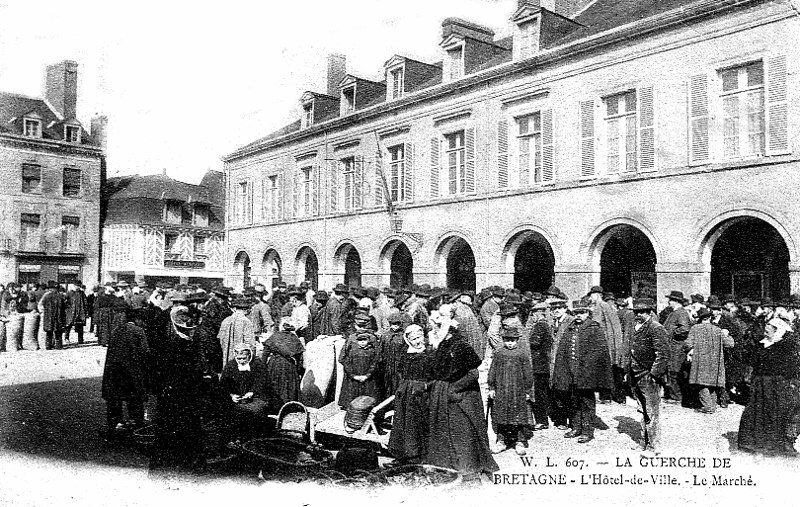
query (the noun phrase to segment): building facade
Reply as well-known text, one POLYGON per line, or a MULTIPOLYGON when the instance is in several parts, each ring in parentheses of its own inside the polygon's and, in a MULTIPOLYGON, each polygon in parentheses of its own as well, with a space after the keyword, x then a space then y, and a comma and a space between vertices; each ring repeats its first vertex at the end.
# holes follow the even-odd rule
POLYGON ((105 161, 104 147, 106 122, 105 116, 93 119, 90 134, 76 118, 78 64, 70 60, 46 67, 44 98, 34 98, 12 93, 0 93, 0 213, 0 282, 38 283, 53 280, 62 283, 77 281, 90 284, 97 279, 99 272, 99 232, 100 191, 105 161))
POLYGON ((104 202, 102 277, 104 281, 144 282, 150 285, 161 282, 196 284, 209 289, 223 280, 224 210, 224 174, 218 171, 208 171, 199 186, 171 179, 165 174, 138 176, 109 177, 106 187, 104 202))
POLYGON ((421 63, 397 55, 386 61, 384 86, 342 74, 340 65, 329 65, 329 90, 302 95, 300 121, 226 155, 229 218, 225 266, 227 279, 235 286, 282 277, 291 283, 306 279, 328 289, 338 282, 381 286, 418 283, 472 289, 494 284, 543 291, 553 282, 572 297, 580 297, 595 283, 624 296, 656 290, 660 297, 669 290, 778 298, 800 290, 800 226, 798 142, 800 104, 792 99, 798 93, 800 19, 789 3, 764 1, 520 1, 511 18, 512 37, 497 39, 490 29, 451 17, 442 23, 441 62, 421 63))

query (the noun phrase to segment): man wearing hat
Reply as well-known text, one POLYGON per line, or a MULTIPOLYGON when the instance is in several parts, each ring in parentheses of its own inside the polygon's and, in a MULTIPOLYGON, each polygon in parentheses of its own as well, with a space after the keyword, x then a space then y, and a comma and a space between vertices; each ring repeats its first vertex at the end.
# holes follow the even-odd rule
MULTIPOLYGON (((612 370, 615 384, 610 392, 601 392, 600 403, 609 403, 612 399, 619 403, 625 403, 624 390, 624 375, 625 361, 624 346, 622 334, 622 328, 617 311, 605 298, 606 293, 601 286, 592 286, 588 295, 593 306, 592 319, 598 322, 603 330, 608 346, 609 354, 612 364, 612 370)), ((613 292, 610 298, 613 302, 613 292)))
POLYGON ((62 349, 63 345, 62 334, 64 326, 63 316, 64 314, 64 302, 58 290, 58 285, 55 281, 50 280, 47 285, 47 290, 39 303, 38 309, 41 316, 41 326, 46 334, 46 349, 62 349))
POLYGON ((501 301, 505 295, 505 291, 499 286, 494 286, 489 288, 490 292, 489 296, 480 308, 479 317, 480 322, 484 330, 484 332, 488 330, 492 318, 499 309, 501 301))
POLYGON ((206 370, 217 374, 221 373, 223 367, 221 346, 218 337, 222 322, 233 313, 228 302, 231 292, 229 288, 220 285, 213 288, 208 300, 204 305, 202 311, 202 318, 196 332, 196 338, 202 348, 206 362, 206 370))
POLYGON ((660 452, 660 402, 659 385, 663 383, 667 373, 670 354, 670 347, 667 332, 655 317, 655 304, 651 298, 636 298, 633 303, 633 310, 635 325, 630 339, 627 370, 629 384, 643 416, 641 450, 655 453, 660 452))
POLYGON ((680 291, 672 291, 666 295, 669 302, 669 306, 672 310, 663 324, 669 338, 671 354, 667 383, 664 390, 664 400, 671 403, 681 403, 683 398, 682 394, 687 385, 688 369, 685 365, 686 354, 683 350, 683 343, 688 336, 691 323, 689 314, 684 305, 684 294, 680 291))
MULTIPOLYGON (((723 355, 723 347, 728 348, 733 347, 734 343, 733 339, 719 327, 710 322, 715 314, 703 307, 697 314, 697 321, 691 328, 687 339, 683 345, 683 349, 687 352, 691 365, 689 384, 698 386, 701 406, 696 411, 707 414, 715 413, 717 404, 717 391, 725 388, 725 363, 723 355)), ((712 296, 709 300, 709 307, 721 307, 718 299, 712 296)))
POLYGON ((266 290, 264 284, 256 284, 253 288, 253 297, 255 301, 248 314, 248 317, 253 325, 253 331, 256 336, 260 336, 263 333, 268 333, 274 331, 274 323, 272 319, 271 307, 268 302, 269 295, 266 290))
POLYGON ((710 296, 708 305, 712 315, 710 323, 721 329, 723 333, 732 339, 734 344, 732 347, 725 347, 723 351, 725 368, 725 388, 717 390, 720 408, 727 408, 732 394, 736 398, 736 387, 743 383, 745 379, 747 366, 746 361, 746 352, 740 325, 735 316, 726 310, 717 296, 710 296))
POLYGON ((321 334, 323 310, 329 299, 328 292, 321 290, 314 293, 314 298, 312 302, 308 307, 310 319, 308 338, 309 341, 313 341, 321 334))
POLYGON ((565 335, 568 328, 573 320, 573 316, 569 311, 567 305, 567 300, 558 298, 560 299, 553 299, 548 305, 551 311, 554 334, 554 338, 549 355, 549 374, 551 381, 550 389, 551 411, 550 416, 557 429, 564 431, 568 430, 569 405, 570 401, 568 395, 553 388, 552 383, 556 353, 559 345, 565 335))
POLYGON ((343 305, 345 298, 350 291, 343 283, 339 283, 334 287, 332 297, 330 297, 326 305, 322 310, 320 334, 328 336, 344 336, 345 332, 343 328, 343 320, 342 315, 344 310, 343 305))
POLYGON ((222 363, 214 366, 220 371, 229 360, 234 359, 234 347, 239 343, 245 342, 255 350, 255 337, 252 324, 246 313, 250 307, 250 303, 249 299, 242 296, 237 296, 232 299, 230 305, 233 309, 233 314, 223 320, 217 337, 222 351, 222 363))
POLYGON ((400 312, 392 313, 388 318, 390 328, 380 337, 379 344, 379 369, 382 379, 382 387, 383 391, 387 397, 392 395, 396 392, 400 382, 400 363, 402 358, 408 349, 408 346, 405 341, 405 329, 412 324, 410 319, 407 314, 400 312))
POLYGON ((571 430, 564 435, 565 439, 578 437, 578 443, 586 443, 594 439, 594 420, 596 416, 596 403, 595 392, 611 388, 613 384, 611 365, 607 344, 600 324, 591 317, 592 308, 586 300, 573 302, 574 319, 568 327, 556 353, 553 381, 554 388, 568 395, 571 402, 570 421, 571 430))
POLYGON ((287 294, 292 308, 290 316, 297 335, 303 344, 310 341, 308 334, 311 317, 310 312, 306 303, 305 294, 298 288, 292 288, 287 294))
POLYGON ((276 323, 280 322, 282 315, 282 308, 288 303, 288 296, 286 295, 287 285, 285 281, 280 281, 276 286, 272 293, 270 301, 272 321, 276 323))
POLYGON ((550 410, 550 398, 549 394, 550 380, 550 355, 553 342, 553 332, 546 316, 548 305, 542 302, 537 302, 532 306, 526 326, 526 330, 529 334, 533 377, 533 386, 534 392, 532 408, 535 421, 534 431, 549 428, 548 417, 550 410))

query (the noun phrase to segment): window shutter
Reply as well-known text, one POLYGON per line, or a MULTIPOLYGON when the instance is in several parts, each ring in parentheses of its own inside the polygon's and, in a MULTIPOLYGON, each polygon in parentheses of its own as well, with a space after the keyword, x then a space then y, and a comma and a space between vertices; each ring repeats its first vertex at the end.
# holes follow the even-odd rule
POLYGON ((704 164, 710 162, 709 139, 709 116, 708 93, 708 77, 705 73, 690 77, 688 93, 689 97, 689 165, 696 165, 704 164))
POLYGON ((645 87, 639 89, 637 94, 639 102, 638 106, 639 120, 639 170, 642 172, 655 171, 654 104, 654 95, 653 86, 645 87))
POLYGON ((497 156, 498 176, 498 188, 508 188, 508 172, 508 120, 502 120, 498 122, 498 136, 497 140, 498 150, 497 156))
POLYGON ((375 189, 374 194, 375 202, 375 206, 379 208, 383 207, 385 205, 385 201, 383 181, 383 157, 378 157, 377 162, 375 165, 375 172, 374 177, 375 181, 374 186, 375 189))
POLYGON ((253 183, 248 181, 247 185, 246 208, 246 217, 247 223, 250 224, 253 222, 253 183))
POLYGON ((276 220, 281 220, 284 216, 284 176, 281 172, 277 176, 277 201, 278 203, 276 220))
POLYGON ((338 201, 339 185, 338 183, 339 161, 330 161, 329 166, 329 183, 328 187, 329 195, 329 212, 336 212, 338 207, 338 201))
POLYGON ((595 175, 595 152, 594 103, 593 99, 588 101, 581 101, 580 106, 581 150, 581 177, 590 177, 595 175))
POLYGON ((297 168, 294 172, 292 180, 290 184, 291 186, 292 195, 291 199, 292 203, 292 217, 299 217, 300 203, 299 201, 302 194, 300 187, 301 183, 301 178, 302 170, 297 168))
POLYGON ((364 185, 363 171, 364 165, 362 155, 357 155, 354 159, 355 168, 354 166, 353 187, 353 209, 362 209, 362 198, 365 190, 364 185))
POLYGON ((541 111, 542 131, 542 183, 546 184, 554 182, 554 151, 553 112, 552 108, 541 111))
POLYGON ((318 166, 313 166, 311 170, 312 171, 311 178, 311 209, 310 211, 313 216, 319 215, 319 184, 320 172, 318 166))
POLYGON ((466 178, 465 189, 466 193, 475 193, 475 128, 467 128, 465 134, 465 159, 466 178))
POLYGON ((430 173, 430 197, 434 198, 439 196, 440 168, 440 139, 436 137, 431 138, 430 173))
POLYGON ((404 187, 406 201, 413 201, 414 189, 414 148, 412 143, 406 143, 404 148, 405 152, 405 189, 404 187))
POLYGON ((767 132, 766 155, 786 154, 790 151, 788 131, 787 56, 782 55, 768 58, 766 64, 766 83, 767 89, 766 98, 766 120, 767 132))

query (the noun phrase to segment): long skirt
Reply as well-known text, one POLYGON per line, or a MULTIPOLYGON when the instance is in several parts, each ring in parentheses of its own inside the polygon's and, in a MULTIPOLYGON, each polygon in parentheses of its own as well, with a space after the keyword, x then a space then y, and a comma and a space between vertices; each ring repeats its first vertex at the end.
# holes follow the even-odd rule
POLYGON ((742 413, 738 436, 738 448, 745 451, 769 454, 792 452, 792 446, 800 431, 800 398, 797 381, 791 382, 781 376, 755 376, 752 381, 750 402, 742 413))
POLYGON ((480 393, 477 389, 463 392, 453 395, 453 401, 450 400, 450 383, 445 381, 435 381, 432 387, 430 397, 428 455, 426 462, 433 465, 457 470, 469 474, 495 471, 499 469, 491 454, 489 446, 486 423, 480 393))
POLYGON ((395 412, 389 442, 389 450, 395 458, 400 459, 424 458, 427 452, 429 400, 424 381, 405 380, 400 383, 394 402, 395 412))

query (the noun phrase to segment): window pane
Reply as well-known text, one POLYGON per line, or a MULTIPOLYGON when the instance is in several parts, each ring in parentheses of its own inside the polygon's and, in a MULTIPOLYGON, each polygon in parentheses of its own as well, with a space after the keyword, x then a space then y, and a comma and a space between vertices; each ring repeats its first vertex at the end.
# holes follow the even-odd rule
POLYGON ((636 132, 636 116, 628 116, 626 119, 626 138, 625 142, 626 150, 626 170, 632 172, 636 171, 636 144, 637 139, 636 132))
POLYGON ((739 112, 739 96, 730 96, 723 99, 723 123, 724 155, 727 157, 739 156, 739 127, 740 123, 739 112))
POLYGON ((533 131, 536 132, 540 132, 541 130, 541 118, 540 113, 536 113, 532 116, 533 122, 533 131))
POLYGON ((519 126, 519 133, 520 135, 524 135, 528 133, 529 131, 529 117, 526 116, 524 117, 519 118, 518 122, 519 126))
POLYGON ((619 119, 610 119, 607 124, 608 133, 607 142, 607 153, 608 151, 607 169, 609 173, 615 173, 619 171, 619 136, 620 138, 619 129, 619 119))
POLYGON ((534 136, 534 150, 535 154, 534 165, 534 181, 539 184, 542 180, 541 175, 542 157, 541 134, 534 136))
POLYGON ((763 90, 759 90, 748 93, 748 137, 749 141, 748 152, 754 155, 762 155, 764 152, 764 140, 765 142, 764 129, 765 125, 764 118, 764 94, 763 90))
POLYGON ((730 91, 738 89, 738 69, 729 69, 721 72, 722 83, 722 87, 723 91, 730 91))
POLYGON ((763 62, 759 61, 751 64, 746 67, 747 76, 747 80, 748 86, 755 86, 763 84, 764 80, 763 69, 763 62))
POLYGON ((614 96, 606 99, 607 111, 607 116, 613 116, 619 114, 619 96, 614 96))
POLYGON ((624 93, 625 108, 626 112, 636 112, 636 91, 632 91, 625 94, 624 93))

